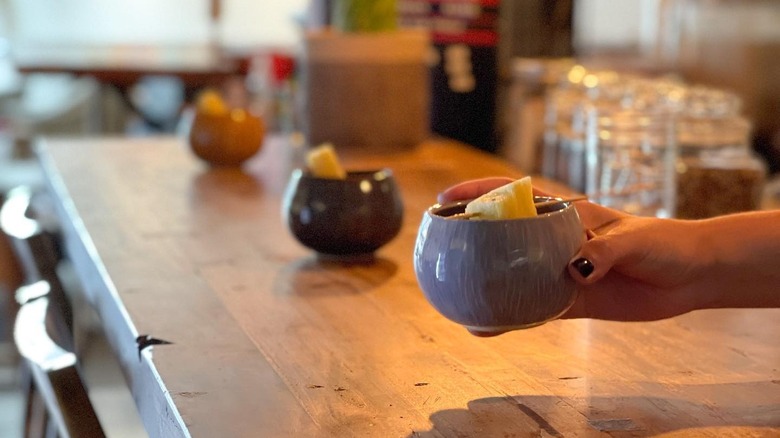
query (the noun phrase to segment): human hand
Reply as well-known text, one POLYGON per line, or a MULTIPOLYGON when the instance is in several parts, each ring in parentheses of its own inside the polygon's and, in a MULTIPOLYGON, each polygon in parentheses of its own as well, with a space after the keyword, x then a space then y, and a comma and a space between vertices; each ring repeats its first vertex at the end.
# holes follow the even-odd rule
POLYGON ((575 204, 587 232, 588 239, 573 258, 567 270, 577 283, 578 296, 574 304, 561 318, 589 318, 619 321, 647 321, 667 318, 707 306, 707 297, 702 295, 702 284, 705 280, 705 268, 708 256, 699 246, 701 231, 692 222, 676 220, 633 216, 588 202, 575 204))

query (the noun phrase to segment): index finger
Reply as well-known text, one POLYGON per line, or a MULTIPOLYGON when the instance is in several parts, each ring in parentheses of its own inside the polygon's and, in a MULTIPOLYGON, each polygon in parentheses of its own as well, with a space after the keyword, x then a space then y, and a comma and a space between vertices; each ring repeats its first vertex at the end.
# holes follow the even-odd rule
POLYGON ((505 177, 490 177, 486 178, 467 181, 457 184, 446 189, 438 195, 438 202, 443 203, 460 200, 473 199, 478 197, 494 189, 513 181, 513 179, 505 177))
MULTIPOLYGON (((450 187, 446 189, 438 195, 438 202, 443 203, 462 200, 474 199, 494 189, 514 181, 514 179, 506 177, 490 177, 487 178, 465 181, 450 187)), ((547 192, 534 187, 533 190, 534 195, 541 196, 555 197, 556 195, 547 192)))

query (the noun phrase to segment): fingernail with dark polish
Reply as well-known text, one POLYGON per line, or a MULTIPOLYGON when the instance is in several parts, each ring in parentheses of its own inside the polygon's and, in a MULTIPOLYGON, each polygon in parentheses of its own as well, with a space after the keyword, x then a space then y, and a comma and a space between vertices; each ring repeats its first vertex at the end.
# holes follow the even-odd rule
POLYGON ((594 270, 594 266, 592 262, 585 258, 578 258, 572 262, 572 266, 578 271, 583 278, 587 278, 594 270))

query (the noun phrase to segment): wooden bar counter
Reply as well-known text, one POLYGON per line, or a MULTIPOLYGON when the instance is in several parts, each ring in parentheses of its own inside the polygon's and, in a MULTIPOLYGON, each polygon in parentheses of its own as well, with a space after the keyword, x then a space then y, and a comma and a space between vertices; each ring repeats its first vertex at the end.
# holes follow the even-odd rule
MULTIPOLYGON (((519 176, 518 172, 499 159, 451 142, 432 140, 410 150, 373 154, 339 151, 347 168, 390 167, 399 181, 405 206, 404 225, 398 237, 377 252, 375 263, 346 265, 322 261, 291 237, 281 219, 281 198, 296 156, 280 138, 269 138, 261 152, 240 170, 210 168, 196 159, 182 139, 55 138, 42 140, 37 147, 63 225, 67 250, 122 367, 147 431, 154 437, 375 437, 780 436, 780 310, 730 310, 702 311, 653 323, 619 323, 589 320, 558 321, 492 338, 478 338, 438 314, 426 301, 417 285, 412 264, 413 245, 422 214, 443 188, 466 179, 497 175, 519 176), (139 349, 138 339, 149 336, 172 343, 139 349)), ((537 179, 547 190, 560 191, 562 187, 537 179)))

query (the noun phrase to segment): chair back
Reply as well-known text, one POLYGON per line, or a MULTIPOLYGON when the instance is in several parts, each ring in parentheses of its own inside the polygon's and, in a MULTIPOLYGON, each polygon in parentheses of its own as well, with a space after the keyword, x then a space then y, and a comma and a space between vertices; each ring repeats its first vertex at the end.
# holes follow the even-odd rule
POLYGON ((28 365, 33 378, 36 392, 40 394, 44 401, 48 415, 61 437, 91 438, 105 436, 104 432, 89 398, 88 393, 78 369, 77 356, 72 352, 64 349, 50 337, 47 328, 47 322, 52 312, 56 313, 49 296, 50 286, 44 279, 21 288, 17 292, 17 299, 20 304, 14 327, 14 339, 18 350, 28 365))
MULTIPOLYGON (((9 192, 6 201, 0 209, 0 228, 9 239, 25 273, 26 284, 17 290, 16 299, 20 306, 14 324, 14 339, 16 346, 32 377, 30 397, 37 395, 43 399, 46 409, 46 427, 55 430, 60 437, 105 437, 104 432, 90 399, 78 367, 78 359, 74 352, 72 313, 69 302, 58 276, 57 270, 61 257, 55 238, 31 214, 33 191, 26 187, 18 187, 9 192)), ((28 426, 32 413, 28 411, 28 426)))

